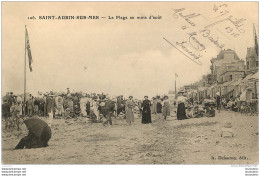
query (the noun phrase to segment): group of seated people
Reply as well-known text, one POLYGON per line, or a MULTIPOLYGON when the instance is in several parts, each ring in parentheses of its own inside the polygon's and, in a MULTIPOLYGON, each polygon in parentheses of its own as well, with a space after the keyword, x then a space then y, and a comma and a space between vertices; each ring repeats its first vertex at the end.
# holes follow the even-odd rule
POLYGON ((215 105, 213 104, 207 104, 203 106, 199 105, 191 105, 187 106, 186 111, 186 115, 188 118, 192 118, 209 117, 215 117, 215 108, 214 110, 215 105))
POLYGON ((249 101, 244 101, 239 98, 239 96, 235 97, 230 97, 230 99, 224 98, 222 98, 222 102, 221 103, 222 109, 229 110, 236 112, 244 113, 248 113, 252 114, 257 113, 258 99, 253 99, 249 101))

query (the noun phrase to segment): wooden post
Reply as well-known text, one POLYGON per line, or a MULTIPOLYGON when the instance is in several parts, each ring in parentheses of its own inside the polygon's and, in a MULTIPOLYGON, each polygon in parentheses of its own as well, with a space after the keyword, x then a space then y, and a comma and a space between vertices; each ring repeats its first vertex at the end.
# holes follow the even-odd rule
POLYGON ((23 115, 25 116, 25 108, 26 94, 26 51, 27 43, 26 39, 27 41, 26 30, 26 24, 25 26, 25 54, 24 69, 24 101, 23 105, 24 113, 23 115))

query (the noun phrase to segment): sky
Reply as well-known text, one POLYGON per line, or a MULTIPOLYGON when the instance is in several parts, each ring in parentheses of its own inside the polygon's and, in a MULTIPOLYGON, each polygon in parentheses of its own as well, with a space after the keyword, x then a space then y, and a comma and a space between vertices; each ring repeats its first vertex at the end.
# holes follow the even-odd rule
POLYGON ((94 2, 2 2, 2 94, 10 90, 16 93, 22 93, 24 89, 25 25, 27 25, 33 61, 32 67, 34 71, 30 72, 27 64, 27 92, 35 94, 39 91, 64 91, 68 88, 75 91, 92 92, 99 93, 103 92, 113 95, 133 95, 134 97, 153 96, 157 94, 166 94, 169 90, 174 88, 175 74, 178 73, 177 87, 196 82, 205 74, 210 73, 210 59, 217 56, 220 49, 201 34, 195 35, 205 47, 204 51, 195 50, 191 45, 194 40, 186 45, 188 49, 193 49, 196 55, 201 54, 200 61, 202 65, 195 64, 178 50, 164 40, 163 37, 174 44, 178 42, 188 42, 192 39, 188 37, 190 33, 204 29, 205 25, 222 19, 226 16, 216 17, 228 11, 227 17, 231 16, 237 25, 242 25, 243 33, 239 33, 238 37, 231 36, 227 27, 233 27, 236 32, 234 25, 226 21, 211 28, 211 37, 218 39, 219 43, 224 44, 224 49, 235 49, 240 59, 245 59, 247 47, 253 46, 253 22, 258 32, 258 2, 238 2, 226 3, 225 7, 222 3, 203 2, 94 2), (106 17, 105 19, 71 20, 40 20, 38 16, 93 16, 106 17), (183 16, 191 14, 201 14, 197 17, 188 19, 197 25, 192 26, 177 12, 178 18, 173 18, 176 9, 186 8, 180 12, 183 16), (161 16, 161 19, 135 19, 139 16, 152 16, 161 16), (125 20, 119 19, 108 19, 108 16, 112 17, 120 16, 129 18, 125 20), (35 16, 36 20, 28 20, 31 16, 35 16), (129 20, 130 15, 136 18, 129 20), (183 25, 188 28, 183 30, 183 25), (219 9, 213 9, 214 5, 219 9), (239 23, 239 19, 245 19, 239 23))

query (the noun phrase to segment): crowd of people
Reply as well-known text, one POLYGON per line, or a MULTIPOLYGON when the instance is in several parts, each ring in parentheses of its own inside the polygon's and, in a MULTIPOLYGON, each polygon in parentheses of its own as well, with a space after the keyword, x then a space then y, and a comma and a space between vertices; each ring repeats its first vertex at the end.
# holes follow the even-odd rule
MULTIPOLYGON (((253 97, 248 88, 247 90, 241 93, 235 97, 231 96, 230 97, 222 95, 221 97, 220 92, 217 92, 214 98, 215 99, 210 99, 210 97, 206 98, 199 102, 194 101, 192 98, 188 99, 184 98, 186 103, 186 118, 190 118, 209 117, 214 117, 215 115, 215 110, 216 108, 219 113, 221 109, 222 110, 232 111, 247 115, 253 115, 258 114, 258 99, 254 99, 251 97, 253 97)), ((182 95, 181 97, 180 95, 179 99, 183 99, 182 95)))
POLYGON ((235 97, 231 96, 230 98, 222 97, 220 97, 220 105, 222 108, 223 109, 232 111, 242 113, 240 114, 252 115, 257 114, 258 110, 258 99, 253 99, 249 101, 246 100, 242 98, 239 95, 235 97))
MULTIPOLYGON (((45 147, 48 146, 48 141, 51 137, 51 127, 53 119, 58 118, 62 118, 66 119, 71 118, 76 120, 80 117, 85 117, 87 122, 89 121, 93 123, 103 123, 104 126, 110 126, 113 124, 112 117, 125 119, 127 125, 132 125, 135 120, 135 114, 142 117, 141 122, 143 124, 148 124, 152 123, 152 114, 159 114, 165 120, 171 115, 171 111, 176 113, 177 120, 183 120, 192 118, 209 117, 215 117, 215 107, 219 113, 221 109, 244 113, 246 108, 246 107, 255 108, 256 112, 257 102, 251 101, 249 105, 244 99, 243 94, 238 97, 228 99, 222 96, 221 97, 218 91, 214 100, 209 99, 205 99, 201 102, 197 102, 190 98, 188 99, 183 90, 179 91, 177 98, 170 102, 169 97, 167 96, 158 96, 152 97, 150 101, 148 96, 144 96, 144 100, 133 99, 135 97, 130 96, 126 99, 121 95, 116 97, 103 94, 90 94, 79 92, 71 93, 68 89, 67 93, 61 92, 58 93, 50 91, 43 94, 39 92, 35 97, 30 94, 27 96, 15 95, 11 92, 6 93, 2 100, 2 116, 4 121, 5 129, 12 129, 16 126, 18 130, 21 130, 19 126, 27 121, 35 121, 34 117, 42 117, 47 119, 41 122, 37 119, 42 124, 43 132, 39 135, 30 129, 28 135, 25 137, 17 144, 16 149, 45 147)), ((38 126, 37 129, 33 128, 38 132, 38 126)))
POLYGON ((151 114, 162 113, 165 120, 170 114, 170 104, 167 96, 159 97, 161 96, 153 97, 151 102, 146 95, 143 101, 137 99, 133 99, 133 96, 129 96, 126 100, 122 95, 116 97, 103 94, 88 94, 80 92, 70 93, 69 88, 66 93, 62 92, 52 92, 52 91, 44 93, 38 92, 38 96, 33 96, 29 94, 24 97, 23 95, 14 95, 13 92, 7 92, 2 101, 2 116, 5 121, 5 128, 11 128, 16 126, 18 131, 20 130, 19 126, 25 118, 23 117, 31 117, 35 116, 47 118, 51 127, 53 119, 58 118, 73 118, 76 120, 80 117, 86 117, 86 119, 96 123, 103 122, 104 126, 112 125, 112 116, 125 118, 127 125, 131 125, 134 121, 134 114, 138 114, 143 117, 141 123, 146 124, 152 123, 151 114))
MULTIPOLYGON (((23 117, 30 117, 34 116, 47 117, 51 126, 53 118, 71 118, 78 119, 79 116, 85 117, 92 122, 103 122, 104 126, 112 125, 112 116, 125 118, 128 126, 134 122, 134 114, 138 114, 143 117, 141 123, 146 124, 152 123, 151 114, 162 114, 165 121, 170 115, 170 108, 171 104, 168 96, 154 96, 150 101, 148 96, 145 96, 143 101, 135 99, 130 95, 127 100, 121 95, 116 97, 112 97, 104 94, 85 94, 80 92, 72 93, 68 89, 67 94, 63 92, 59 93, 51 91, 47 93, 39 93, 35 97, 30 94, 26 97, 15 95, 11 92, 9 92, 3 97, 2 108, 2 115, 5 120, 5 128, 10 128, 16 126, 18 130, 20 130, 19 125, 23 119, 23 117)), ((177 106, 177 119, 180 120, 186 119, 191 116, 185 114, 189 111, 189 107, 185 108, 186 99, 183 95, 184 92, 180 91, 177 101, 173 106, 177 106)))
MULTIPOLYGON (((185 92, 182 90, 178 92, 178 98, 171 104, 168 96, 158 96, 152 97, 150 101, 148 96, 144 96, 144 100, 133 99, 133 96, 129 96, 126 100, 122 95, 116 97, 103 94, 97 94, 93 93, 89 94, 80 92, 70 93, 69 89, 65 92, 53 92, 39 93, 35 97, 30 94, 24 98, 24 96, 19 95, 15 95, 11 92, 9 92, 3 97, 2 108, 2 116, 5 121, 5 128, 11 128, 16 126, 18 131, 20 129, 19 125, 21 124, 25 117, 30 117, 34 116, 47 117, 51 126, 52 120, 56 118, 73 118, 76 120, 80 117, 86 117, 86 120, 99 123, 103 122, 104 126, 112 125, 112 117, 123 117, 126 121, 127 125, 131 125, 134 121, 134 114, 138 114, 143 117, 141 123, 145 124, 152 123, 151 114, 162 114, 165 121, 170 115, 171 113, 170 106, 177 107, 175 111, 178 120, 182 120, 191 118, 208 117, 215 117, 215 107, 219 111, 221 109, 225 109, 243 113, 246 112, 246 108, 249 105, 242 101, 243 95, 233 98, 227 99, 218 93, 216 95, 215 100, 205 99, 201 102, 196 102, 192 99, 188 99, 184 94, 185 92)), ((255 112, 257 103, 252 101, 250 104, 251 110, 253 106, 255 112)))

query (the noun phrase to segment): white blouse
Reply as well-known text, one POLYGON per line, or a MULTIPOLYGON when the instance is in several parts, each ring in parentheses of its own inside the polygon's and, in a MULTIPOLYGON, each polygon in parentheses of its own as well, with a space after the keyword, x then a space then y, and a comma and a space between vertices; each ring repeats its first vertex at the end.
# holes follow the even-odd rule
POLYGON ((179 103, 185 103, 186 101, 186 97, 182 96, 178 96, 177 101, 179 103))

